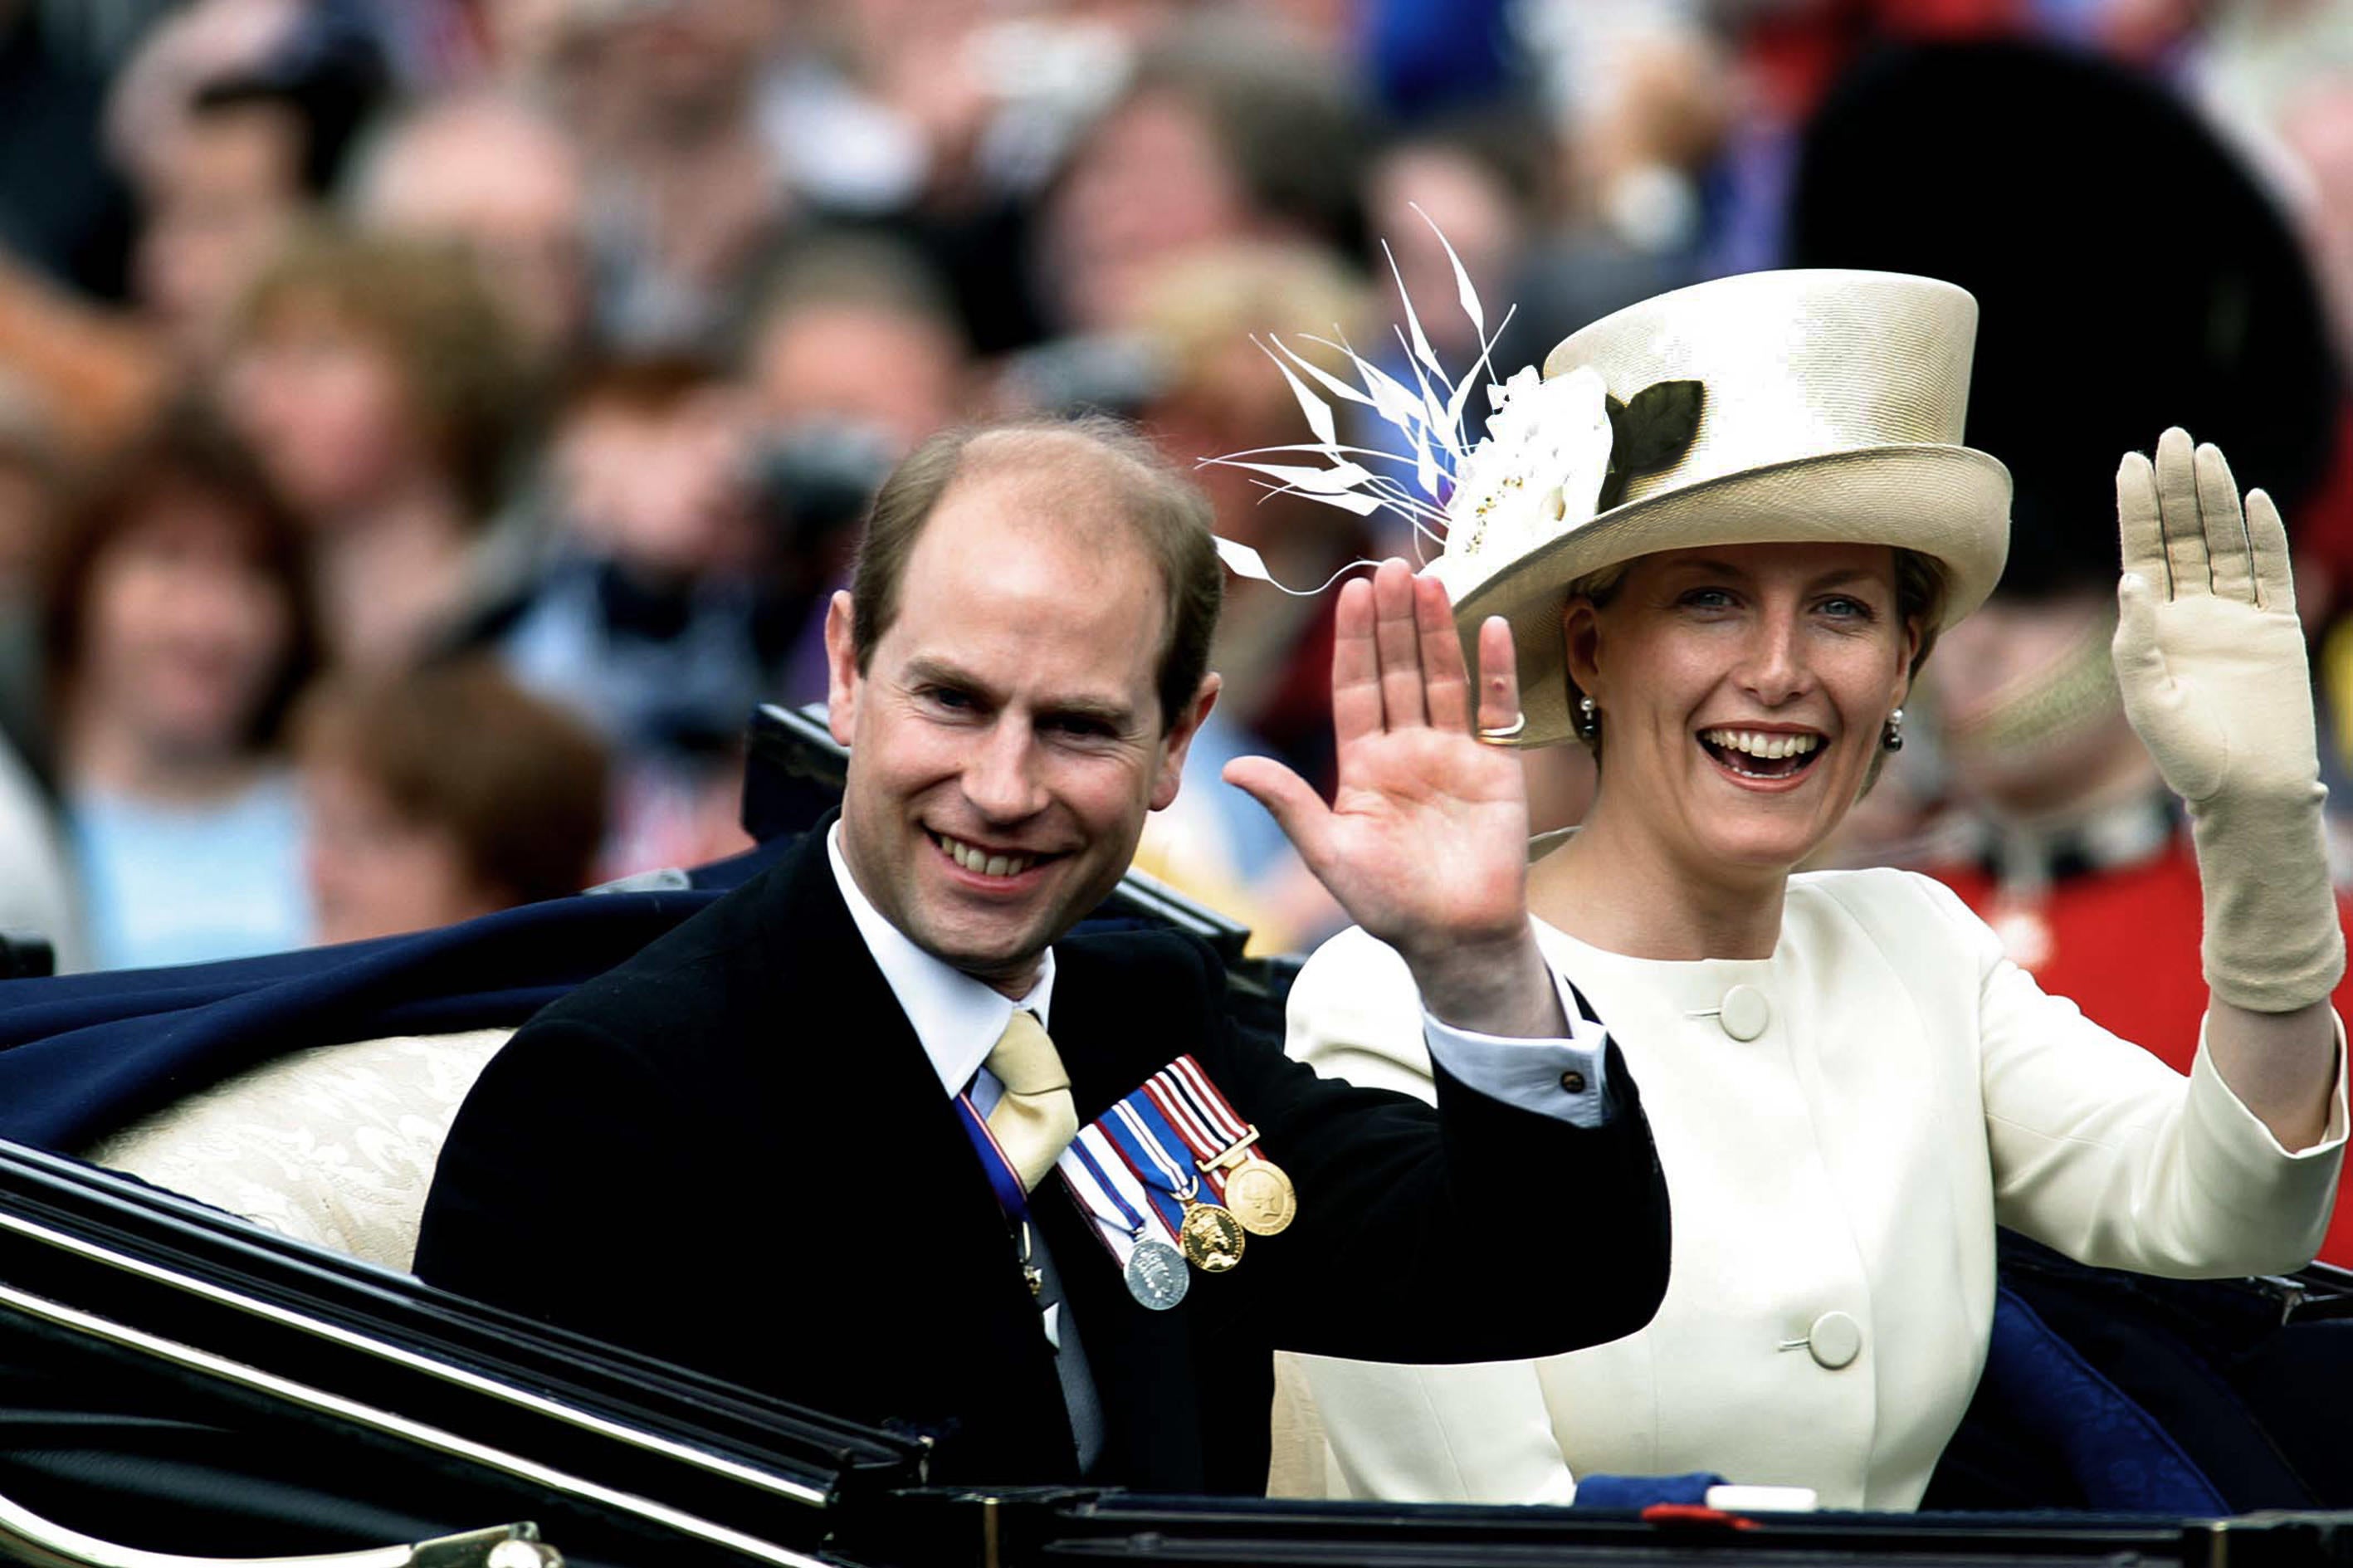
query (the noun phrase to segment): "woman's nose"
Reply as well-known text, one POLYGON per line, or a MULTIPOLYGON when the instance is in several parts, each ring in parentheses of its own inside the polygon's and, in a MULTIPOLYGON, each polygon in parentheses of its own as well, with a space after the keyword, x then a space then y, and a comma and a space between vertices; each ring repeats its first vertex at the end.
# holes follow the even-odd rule
POLYGON ((1808 678, 1799 631, 1798 618, 1794 612, 1773 609, 1758 619, 1746 646, 1739 675, 1744 685, 1763 704, 1775 706, 1804 691, 1808 678))

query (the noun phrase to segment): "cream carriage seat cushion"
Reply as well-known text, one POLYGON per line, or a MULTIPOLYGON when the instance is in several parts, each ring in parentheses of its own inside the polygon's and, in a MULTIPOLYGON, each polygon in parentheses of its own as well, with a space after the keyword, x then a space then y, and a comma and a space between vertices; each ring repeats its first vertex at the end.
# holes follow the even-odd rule
POLYGON ((173 1104, 84 1150, 83 1158, 236 1213, 263 1227, 406 1272, 412 1264, 424 1202, 443 1142, 473 1081, 513 1032, 507 1027, 427 1036, 402 1036, 302 1049, 269 1061, 173 1104))

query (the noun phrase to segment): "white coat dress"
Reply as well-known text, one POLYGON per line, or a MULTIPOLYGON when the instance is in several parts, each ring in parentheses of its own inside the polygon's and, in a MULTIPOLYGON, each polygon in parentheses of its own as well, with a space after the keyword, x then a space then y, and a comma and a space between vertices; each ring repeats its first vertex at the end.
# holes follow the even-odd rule
MULTIPOLYGON (((1323 1423, 1290 1441, 1329 1450, 1276 1455, 1276 1475, 1319 1477, 1330 1495, 1424 1500, 1566 1501, 1575 1474, 1715 1471, 1738 1483, 1813 1487, 1826 1508, 1915 1507, 1971 1394, 1988 1351, 1999 1223, 2091 1264, 2186 1277, 2284 1271, 2308 1262, 2323 1236, 2348 1125, 2340 1025, 2338 1082, 2325 1140, 2290 1155, 2219 1079, 2201 1044, 2189 1078, 2091 1022, 2007 959, 1995 935, 1939 883, 1880 869, 1793 875, 1775 954, 1761 960, 1647 961, 1604 952, 1537 922, 1541 949, 1591 1001, 1640 1086, 1672 1202, 1672 1277, 1657 1319, 1636 1336, 1540 1361, 1416 1369, 1297 1356, 1323 1423)), ((1313 955, 1290 997, 1288 1050, 1325 1075, 1431 1095, 1416 989, 1400 957, 1362 930, 1348 930, 1313 955)), ((1561 1191, 1559 1230, 1529 1245, 1574 1249, 1578 1209, 1614 1201, 1607 1191, 1561 1191)))

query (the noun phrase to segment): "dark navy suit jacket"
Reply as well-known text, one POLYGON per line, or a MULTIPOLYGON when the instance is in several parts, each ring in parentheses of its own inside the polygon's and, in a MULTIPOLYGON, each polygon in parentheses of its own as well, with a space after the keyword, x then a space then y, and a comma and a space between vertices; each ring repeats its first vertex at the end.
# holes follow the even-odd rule
MULTIPOLYGON (((776 867, 542 1013, 491 1064, 461 1112, 437 1172, 416 1264, 422 1277, 830 1412, 935 1437, 934 1479, 1039 1484, 1076 1478, 1074 1446, 1060 1388, 1004 1220, 935 1072, 843 906, 819 833, 809 834, 776 867)), ((1298 1184, 1300 1216, 1281 1236, 1251 1238, 1242 1265, 1222 1277, 1196 1275, 1187 1303, 1167 1314, 1142 1309, 1055 1180, 1041 1183, 1032 1202, 1082 1330, 1107 1428, 1095 1480, 1179 1491, 1263 1489, 1271 1345, 1355 1357, 1432 1361, 1525 1358, 1616 1338, 1647 1322, 1663 1291, 1668 1264, 1668 1201, 1630 1075, 1613 1063, 1614 1117, 1603 1129, 1583 1130, 1440 1080, 1440 1106, 1323 1080, 1229 1021, 1221 969, 1204 944, 1174 933, 1073 936, 1058 944, 1053 1026, 1082 1119, 1095 1118, 1177 1054, 1192 1052, 1298 1184)))

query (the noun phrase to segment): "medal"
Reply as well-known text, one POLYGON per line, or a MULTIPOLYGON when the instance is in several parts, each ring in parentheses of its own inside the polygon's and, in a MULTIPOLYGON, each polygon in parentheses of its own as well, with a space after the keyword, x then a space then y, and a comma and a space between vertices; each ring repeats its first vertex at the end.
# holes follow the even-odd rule
POLYGON ((1166 1311, 1182 1303, 1190 1287, 1183 1255, 1169 1238, 1167 1224, 1100 1125, 1084 1128, 1056 1162, 1058 1173, 1092 1222, 1096 1235, 1121 1266, 1124 1282, 1131 1297, 1148 1310, 1166 1311))
POLYGON ((1114 1107, 1113 1119, 1121 1130, 1113 1143, 1134 1171, 1153 1191, 1156 1208, 1175 1211, 1176 1242, 1187 1261, 1206 1273, 1223 1273, 1236 1266, 1241 1258, 1247 1235, 1232 1214, 1211 1198, 1202 1198, 1200 1179, 1184 1169, 1180 1158, 1171 1153, 1168 1145, 1178 1140, 1146 1094, 1140 1093, 1114 1107))
POLYGON ((1130 1295, 1147 1309, 1158 1311, 1171 1309, 1184 1300, 1189 1289, 1189 1277, 1183 1256, 1166 1242, 1147 1238, 1135 1243, 1123 1272, 1130 1295))
POLYGON ((1281 1168, 1250 1151, 1246 1145, 1241 1159, 1226 1173, 1224 1199, 1238 1223, 1250 1234, 1271 1236, 1289 1227, 1297 1212, 1296 1191, 1290 1178, 1281 1168))
POLYGON ((1240 1261, 1246 1242, 1245 1231, 1232 1213, 1219 1204, 1199 1201, 1197 1183, 1178 1195, 1185 1207, 1178 1235, 1187 1261, 1207 1273, 1222 1273, 1234 1268, 1240 1261))
POLYGON ((1296 1188, 1288 1174, 1258 1150, 1259 1129, 1245 1125, 1188 1054, 1156 1074, 1146 1088, 1194 1153, 1196 1167, 1214 1186, 1239 1224, 1250 1234, 1271 1236, 1287 1228, 1297 1213, 1296 1188))

